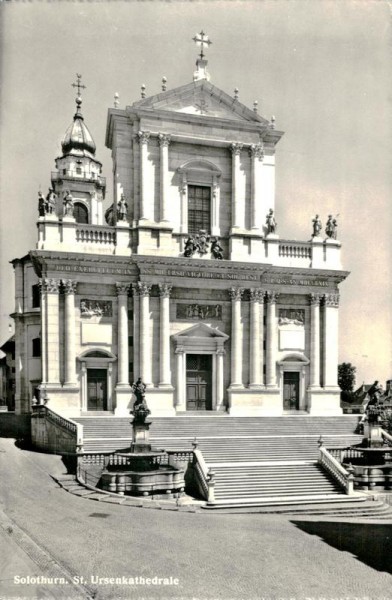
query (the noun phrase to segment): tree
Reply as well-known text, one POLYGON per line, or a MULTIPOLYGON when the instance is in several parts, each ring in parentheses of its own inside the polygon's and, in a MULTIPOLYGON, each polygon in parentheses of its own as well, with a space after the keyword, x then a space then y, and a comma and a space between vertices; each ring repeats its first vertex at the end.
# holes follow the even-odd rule
POLYGON ((338 365, 338 384, 341 390, 345 392, 353 392, 354 388, 355 382, 356 367, 349 363, 342 363, 338 365))

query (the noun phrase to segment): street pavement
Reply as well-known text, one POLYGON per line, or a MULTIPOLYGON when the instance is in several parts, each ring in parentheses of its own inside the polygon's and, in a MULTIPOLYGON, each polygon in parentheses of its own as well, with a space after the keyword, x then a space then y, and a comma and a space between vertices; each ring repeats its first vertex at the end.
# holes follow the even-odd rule
POLYGON ((0 600, 69 598, 178 600, 307 600, 331 599, 392 600, 392 526, 387 524, 317 517, 264 514, 220 514, 204 511, 192 513, 122 506, 77 497, 60 488, 51 476, 58 477, 67 473, 59 457, 19 449, 13 439, 0 439, 0 527, 1 561, 0 600), (61 581, 53 584, 55 576, 61 581))

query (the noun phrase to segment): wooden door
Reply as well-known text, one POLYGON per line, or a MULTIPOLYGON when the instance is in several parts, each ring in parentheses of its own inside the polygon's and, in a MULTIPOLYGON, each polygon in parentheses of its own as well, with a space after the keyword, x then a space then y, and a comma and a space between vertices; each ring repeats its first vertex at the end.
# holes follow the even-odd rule
POLYGON ((212 355, 207 355, 186 354, 186 404, 187 410, 212 410, 212 355))
POLYGON ((87 409, 93 411, 103 411, 107 410, 107 369, 87 369, 87 378, 88 398, 87 409))
POLYGON ((294 410, 299 410, 299 372, 284 372, 283 393, 283 409, 287 411, 294 410))

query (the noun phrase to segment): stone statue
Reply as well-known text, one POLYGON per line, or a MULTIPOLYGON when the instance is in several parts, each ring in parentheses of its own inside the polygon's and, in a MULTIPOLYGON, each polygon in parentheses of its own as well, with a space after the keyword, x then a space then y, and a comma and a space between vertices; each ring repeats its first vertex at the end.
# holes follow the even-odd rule
POLYGON ((121 196, 120 200, 117 205, 117 219, 120 221, 126 221, 127 219, 128 209, 128 205, 126 201, 125 200, 124 194, 121 194, 121 196))
POLYGON ((337 220, 335 219, 333 219, 333 228, 332 239, 337 239, 337 220))
POLYGON ((274 215, 274 213, 273 209, 270 209, 269 212, 266 217, 267 235, 271 233, 273 234, 276 233, 277 225, 274 215))
POLYGON ((38 207, 39 217, 45 216, 46 213, 45 208, 45 199, 41 191, 39 191, 38 194, 38 207))
POLYGON ((69 190, 64 191, 63 205, 64 215, 65 216, 73 217, 74 204, 72 195, 71 194, 69 190))
POLYGON ((148 407, 146 402, 145 395, 146 386, 142 380, 140 376, 134 384, 133 382, 132 388, 133 392, 136 397, 131 414, 133 414, 135 422, 143 423, 147 417, 151 412, 148 407))
POLYGON ((196 244, 193 236, 189 236, 185 243, 184 256, 185 257, 189 257, 193 256, 197 249, 197 245, 196 244))
POLYGON ((49 188, 45 203, 45 210, 46 214, 52 214, 55 212, 56 200, 56 194, 55 194, 53 189, 49 188))
POLYGON ((325 232, 328 238, 332 238, 333 236, 334 229, 333 224, 333 219, 332 215, 329 215, 328 218, 326 225, 325 232))
POLYGON ((216 238, 212 238, 211 253, 213 258, 217 259, 218 260, 222 260, 223 258, 223 249, 220 244, 219 241, 219 237, 214 237, 216 238))
POLYGON ((320 235, 322 228, 322 224, 318 214, 316 214, 316 215, 312 222, 313 224, 313 230, 312 237, 317 237, 320 235))

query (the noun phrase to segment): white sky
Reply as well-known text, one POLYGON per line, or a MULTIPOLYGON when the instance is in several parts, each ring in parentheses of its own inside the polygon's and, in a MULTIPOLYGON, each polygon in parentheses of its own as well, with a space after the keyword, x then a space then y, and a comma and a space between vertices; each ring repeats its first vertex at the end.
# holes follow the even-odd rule
POLYGON ((71 86, 78 71, 87 87, 83 95, 83 115, 97 145, 97 156, 109 181, 106 205, 111 203, 111 157, 104 145, 107 107, 113 106, 113 93, 120 93, 120 108, 140 98, 140 85, 145 82, 148 96, 160 91, 162 75, 167 76, 169 89, 191 81, 197 52, 192 37, 203 28, 214 42, 207 53, 212 83, 230 94, 238 86, 241 100, 251 108, 257 98, 260 113, 267 118, 275 114, 277 127, 286 133, 277 148, 277 218, 281 238, 304 240, 310 239, 312 218, 317 211, 325 222, 328 214, 339 214, 339 237, 343 244, 343 266, 352 273, 341 286, 340 335, 340 361, 349 361, 358 367, 357 382, 391 379, 391 254, 391 176, 392 119, 390 102, 392 89, 391 62, 391 9, 387 0, 294 0, 179 2, 108 2, 34 2, 0 2, 1 78, 0 119, 1 280, 0 305, 0 343, 8 338, 9 313, 13 311, 13 273, 9 261, 36 246, 37 189, 47 190, 55 157, 59 155, 61 139, 74 114, 75 91, 71 86))

